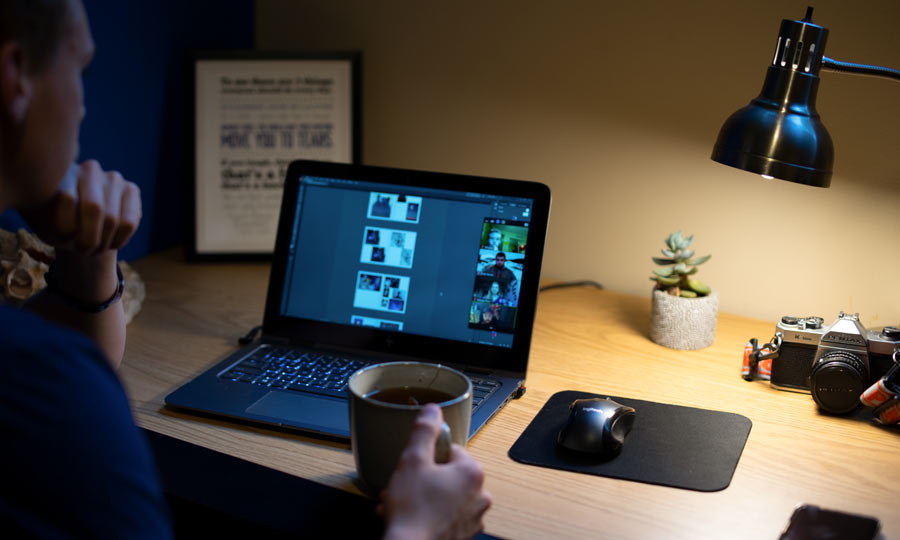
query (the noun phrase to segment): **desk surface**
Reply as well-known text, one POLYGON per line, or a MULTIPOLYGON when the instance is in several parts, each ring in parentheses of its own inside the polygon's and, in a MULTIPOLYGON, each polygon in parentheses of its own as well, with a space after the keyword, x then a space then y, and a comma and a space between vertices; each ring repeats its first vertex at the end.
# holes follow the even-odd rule
MULTIPOLYGON (((880 427, 863 420, 819 415, 810 396, 778 391, 761 382, 745 383, 738 374, 743 345, 751 337, 767 340, 775 323, 720 313, 715 344, 701 351, 675 351, 653 344, 647 337, 650 312, 649 291, 646 298, 584 288, 554 290, 541 293, 524 398, 510 403, 471 440, 468 449, 483 465, 494 504, 486 518, 487 533, 507 538, 776 538, 797 503, 806 503, 879 517, 885 538, 900 536, 900 514, 896 506, 900 489, 900 429, 880 427), (753 427, 729 488, 718 492, 703 493, 523 465, 508 458, 508 450, 551 395, 562 390, 578 390, 737 413, 750 417, 753 427)), ((180 250, 171 250, 133 262, 148 287, 143 309, 129 327, 128 344, 120 374, 132 400, 137 423, 143 427, 353 493, 359 493, 350 445, 289 433, 185 415, 163 409, 164 396, 235 349, 237 337, 261 322, 268 276, 268 264, 184 264, 180 250)))

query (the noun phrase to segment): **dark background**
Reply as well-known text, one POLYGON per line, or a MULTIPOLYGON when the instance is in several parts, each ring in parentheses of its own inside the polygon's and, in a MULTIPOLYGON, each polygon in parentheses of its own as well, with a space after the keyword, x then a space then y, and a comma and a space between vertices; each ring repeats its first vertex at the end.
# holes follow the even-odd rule
MULTIPOLYGON (((190 181, 191 158, 186 148, 192 134, 186 132, 187 116, 191 110, 187 95, 188 55, 192 49, 251 49, 254 45, 255 0, 161 0, 154 2, 113 2, 106 0, 83 0, 96 46, 96 56, 84 76, 86 117, 82 124, 79 161, 90 158, 97 159, 105 169, 117 170, 140 187, 143 201, 143 221, 135 236, 120 253, 121 259, 130 260, 184 242, 185 193, 190 181)), ((22 224, 13 211, 0 217, 0 227, 13 229, 22 224)))

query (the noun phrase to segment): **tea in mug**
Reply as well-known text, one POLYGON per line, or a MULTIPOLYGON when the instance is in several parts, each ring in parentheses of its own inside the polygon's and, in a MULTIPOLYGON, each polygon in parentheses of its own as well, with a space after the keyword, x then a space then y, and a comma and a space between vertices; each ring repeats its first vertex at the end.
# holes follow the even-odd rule
POLYGON ((377 390, 366 395, 365 397, 374 399, 386 403, 406 405, 423 405, 429 403, 434 403, 439 404, 454 399, 456 396, 438 389, 418 387, 396 387, 377 390))

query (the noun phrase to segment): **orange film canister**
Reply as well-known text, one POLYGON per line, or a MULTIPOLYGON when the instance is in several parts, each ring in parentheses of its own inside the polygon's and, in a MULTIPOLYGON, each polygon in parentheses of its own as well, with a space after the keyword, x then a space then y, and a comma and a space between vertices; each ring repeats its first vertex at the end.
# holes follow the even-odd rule
POLYGON ((886 387, 883 377, 870 387, 859 397, 862 404, 868 407, 877 407, 885 403, 890 399, 894 398, 894 394, 886 387))
POLYGON ((880 423, 890 425, 900 422, 900 401, 895 397, 874 411, 877 419, 880 423))
POLYGON ((758 375, 760 379, 767 380, 771 379, 772 364, 773 358, 767 358, 769 359, 760 360, 758 363, 758 375))

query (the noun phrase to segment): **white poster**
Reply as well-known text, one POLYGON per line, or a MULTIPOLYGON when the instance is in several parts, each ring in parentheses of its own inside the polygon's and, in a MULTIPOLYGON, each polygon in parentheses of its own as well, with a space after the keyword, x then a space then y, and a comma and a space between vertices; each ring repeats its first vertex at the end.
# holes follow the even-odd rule
POLYGON ((204 59, 195 62, 196 95, 195 248, 197 253, 269 253, 273 250, 284 180, 289 163, 297 158, 351 163, 354 149, 352 60, 237 59, 233 60, 204 59))

